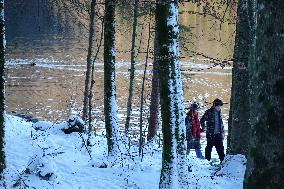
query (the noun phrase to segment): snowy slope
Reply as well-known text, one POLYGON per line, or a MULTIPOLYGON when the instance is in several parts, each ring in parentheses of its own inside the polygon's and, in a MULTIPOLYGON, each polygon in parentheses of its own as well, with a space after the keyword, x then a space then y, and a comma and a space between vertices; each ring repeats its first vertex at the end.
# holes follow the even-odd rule
MULTIPOLYGON (((156 144, 150 144, 145 146, 143 160, 138 155, 138 147, 133 145, 130 152, 122 155, 120 160, 115 161, 107 156, 107 151, 106 138, 103 136, 97 136, 92 138, 91 159, 78 133, 74 133, 66 135, 59 129, 67 126, 66 122, 58 124, 54 124, 50 122, 40 122, 36 124, 37 128, 41 126, 41 130, 35 130, 32 123, 24 121, 22 118, 6 115, 5 136, 5 148, 7 167, 4 173, 5 179, 0 182, 0 188, 32 188, 41 189, 45 188, 66 189, 92 189, 96 188, 101 189, 131 188, 152 189, 158 188, 160 175, 161 163, 161 148, 158 148, 156 144), (106 164, 108 168, 98 168, 106 164)), ((227 156, 221 170, 217 171, 218 166, 210 165, 208 161, 195 158, 192 151, 188 157, 188 172, 191 184, 187 188, 222 189, 241 189, 242 185, 245 168, 245 157, 240 155, 232 156, 227 156)))

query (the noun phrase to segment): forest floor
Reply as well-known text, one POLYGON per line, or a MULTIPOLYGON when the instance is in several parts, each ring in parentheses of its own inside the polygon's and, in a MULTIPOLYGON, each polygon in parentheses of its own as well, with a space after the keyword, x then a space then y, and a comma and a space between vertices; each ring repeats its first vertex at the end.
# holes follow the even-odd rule
MULTIPOLYGON (((136 189, 153 189, 158 188, 161 168, 162 149, 155 142, 144 146, 144 153, 143 158, 139 157, 137 144, 132 144, 130 152, 121 155, 119 160, 114 162, 107 155, 107 142, 105 136, 100 133, 91 138, 92 146, 90 150, 91 158, 83 143, 82 138, 86 139, 85 134, 73 133, 66 135, 59 129, 67 126, 66 122, 55 124, 45 121, 38 122, 35 127, 32 122, 28 122, 22 118, 6 115, 5 120, 5 142, 6 168, 4 172, 4 178, 0 182, 0 188, 27 188, 44 189, 48 188, 63 189, 123 189, 127 188, 136 189)), ((189 183, 188 188, 207 189, 241 189, 243 185, 243 180, 246 164, 246 160, 244 156, 240 155, 231 156, 227 155, 221 166, 217 164, 196 158, 193 151, 187 156, 189 183)), ((213 158, 217 158, 216 152, 213 150, 213 158)), ((202 149, 204 153, 205 142, 202 142, 202 149)))

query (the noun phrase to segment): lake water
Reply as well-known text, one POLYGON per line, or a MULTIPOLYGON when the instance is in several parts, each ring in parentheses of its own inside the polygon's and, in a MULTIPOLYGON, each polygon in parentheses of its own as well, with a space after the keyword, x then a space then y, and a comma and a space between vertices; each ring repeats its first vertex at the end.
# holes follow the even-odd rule
MULTIPOLYGON (((63 121, 72 113, 81 113, 83 97, 85 70, 86 72, 87 34, 80 36, 64 37, 49 34, 29 37, 20 35, 8 41, 6 73, 6 98, 7 112, 22 112, 31 115, 36 118, 54 121, 63 121)), ((214 66, 214 62, 210 62, 210 59, 193 53, 198 52, 214 59, 229 60, 232 56, 235 26, 225 21, 220 28, 219 22, 209 16, 194 15, 186 14, 187 10, 201 11, 199 6, 189 7, 191 4, 185 4, 181 9, 180 21, 181 25, 181 64, 185 104, 187 108, 192 101, 200 103, 202 107, 201 114, 211 106, 211 102, 217 97, 229 103, 231 84, 231 67, 227 65, 224 69, 219 66, 214 66), (185 30, 188 26, 189 31, 185 30)), ((119 121, 122 127, 125 120, 126 106, 128 96, 130 60, 129 62, 131 43, 130 39, 131 33, 131 22, 123 17, 123 13, 117 15, 117 34, 116 38, 117 56, 116 72, 118 113, 119 121)), ((140 94, 144 67, 146 42, 148 35, 148 25, 149 17, 139 18, 138 37, 138 43, 141 48, 136 67, 135 88, 132 123, 136 124, 139 118, 140 94)), ((102 53, 95 64, 95 71, 94 76, 95 84, 93 92, 93 115, 95 120, 94 124, 96 128, 104 128, 103 121, 103 68, 102 53)), ((147 126, 148 111, 151 87, 152 67, 152 56, 151 54, 146 77, 146 98, 144 122, 147 126)), ((224 120, 228 119, 229 104, 225 104, 222 109, 224 120)), ((153 42, 150 49, 153 50, 153 42)), ((98 28, 97 34, 101 33, 98 28)))
MULTIPOLYGON (((70 113, 81 112, 83 98, 85 65, 70 65, 59 63, 53 60, 45 59, 23 60, 12 60, 8 60, 7 71, 7 110, 9 113, 13 111, 22 112, 33 115, 35 118, 52 120, 53 121, 65 121, 70 113), (31 62, 37 64, 32 67, 31 62)), ((231 81, 231 68, 222 69, 218 67, 214 69, 199 71, 200 68, 208 67, 208 65, 200 64, 196 63, 182 62, 182 70, 185 104, 187 108, 190 101, 199 102, 204 108, 209 107, 211 102, 216 98, 220 98, 226 102, 229 102, 231 81)), ((124 123, 128 95, 129 75, 128 69, 130 63, 122 62, 118 62, 116 70, 117 92, 117 101, 119 109, 120 124, 124 123)), ((94 118, 97 118, 98 123, 102 123, 103 119, 103 63, 97 63, 95 67, 95 84, 93 93, 94 97, 93 108, 94 106, 94 118)), ((143 66, 142 62, 137 68, 133 111, 135 117, 133 121, 138 120, 139 116, 138 112, 140 103, 140 95, 143 72, 143 66)), ((147 102, 144 108, 148 109, 149 105, 151 78, 151 64, 147 72, 146 87, 146 92, 147 102)), ((224 117, 228 118, 229 105, 224 105, 223 110, 224 117)), ((145 112, 145 118, 150 115, 145 112)))

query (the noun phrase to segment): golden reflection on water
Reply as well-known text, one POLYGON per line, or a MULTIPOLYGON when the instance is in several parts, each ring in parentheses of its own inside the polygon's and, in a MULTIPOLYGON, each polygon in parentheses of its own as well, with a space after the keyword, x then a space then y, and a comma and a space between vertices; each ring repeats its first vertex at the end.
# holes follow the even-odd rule
MULTIPOLYGON (((6 92, 7 106, 7 113, 14 111, 27 113, 32 115, 36 118, 57 121, 66 120, 67 116, 75 112, 80 112, 82 107, 87 50, 87 39, 85 35, 80 38, 61 38, 57 36, 46 36, 40 39, 19 39, 9 45, 7 51, 7 59, 9 63, 6 70, 7 86, 6 92), (27 59, 21 61, 28 64, 19 63, 15 65, 16 59, 27 59), (33 67, 31 63, 37 64, 33 67)), ((181 30, 181 46, 186 46, 189 50, 201 53, 213 58, 224 60, 231 59, 233 50, 235 26, 228 21, 223 22, 220 28, 220 22, 210 17, 184 13, 189 10, 201 11, 200 7, 185 3, 180 9, 180 24, 189 27, 190 31, 181 30)), ((201 112, 210 107, 210 103, 216 98, 220 98, 229 103, 231 86, 231 69, 225 69, 217 68, 200 70, 199 68, 190 69, 187 65, 191 62, 208 67, 212 65, 208 60, 201 56, 192 56, 192 52, 188 52, 185 48, 181 48, 182 73, 185 105, 187 108, 189 103, 195 101, 204 106, 201 112)), ((116 36, 117 58, 116 78, 117 86, 117 101, 119 109, 120 124, 124 124, 124 117, 128 95, 129 79, 129 65, 131 43, 130 39, 131 33, 131 22, 124 20, 119 13, 117 16, 117 32, 116 36)), ((95 84, 93 92, 93 106, 95 119, 99 120, 103 120, 103 71, 102 56, 101 52, 95 68, 95 84)), ((140 53, 138 59, 137 74, 136 74, 133 112, 134 118, 137 120, 139 116, 137 112, 140 105, 140 94, 145 58, 145 54, 140 53)), ((147 24, 150 17, 139 17, 138 41, 142 40, 140 51, 145 51, 148 32, 147 24)), ((151 80, 152 59, 150 58, 146 83, 146 99, 145 109, 149 107, 151 80)), ((225 119, 228 119, 229 104, 223 107, 223 114, 225 119)), ((153 51, 153 35, 151 41, 151 48, 153 51)), ((145 121, 147 121, 147 114, 145 114, 145 121)), ((98 28, 98 35, 100 31, 98 28)))
MULTIPOLYGON (((7 111, 10 112, 12 111, 23 112, 30 114, 37 118, 58 121, 65 120, 72 112, 81 110, 83 97, 84 83, 84 68, 80 66, 74 67, 65 67, 62 70, 55 66, 51 68, 45 68, 38 66, 24 65, 8 66, 7 75, 7 111)), ((211 71, 197 72, 193 75, 186 71, 182 71, 185 104, 188 108, 189 101, 195 101, 200 103, 209 107, 211 102, 216 98, 220 98, 226 102, 229 102, 230 93, 231 77, 230 70, 225 70, 218 69, 211 71)), ((124 65, 116 69, 117 91, 117 101, 119 110, 121 124, 124 122, 124 117, 128 95, 129 79, 128 66, 124 65)), ((94 99, 93 106, 96 111, 95 118, 102 119, 103 113, 103 65, 96 66, 95 81, 96 81, 93 93, 94 99)), ((137 68, 139 73, 136 77, 133 109, 134 113, 139 110, 141 85, 143 73, 142 66, 137 68)), ((149 106, 151 79, 151 70, 147 73, 146 88, 146 95, 147 99, 145 109, 149 106)), ((224 116, 227 117, 229 105, 225 105, 223 109, 224 116)))

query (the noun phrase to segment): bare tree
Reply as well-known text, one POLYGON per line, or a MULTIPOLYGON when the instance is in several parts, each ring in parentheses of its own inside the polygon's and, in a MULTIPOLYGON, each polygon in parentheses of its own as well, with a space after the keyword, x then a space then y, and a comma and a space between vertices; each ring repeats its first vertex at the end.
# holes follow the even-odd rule
MULTIPOLYGON (((6 166, 5 162, 4 143, 4 120, 5 100, 5 90, 4 92, 5 84, 4 75, 5 55, 5 36, 4 17, 4 0, 0 0, 0 13, 1 11, 0 18, 1 40, 0 49, 0 74, 1 72, 0 79, 0 124, 0 173, 1 175, 3 171, 6 166)), ((0 178, 2 177, 0 174, 0 178)))
POLYGON ((229 138, 228 136, 229 144, 229 153, 236 154, 246 154, 247 149, 249 140, 249 135, 250 131, 249 124, 249 98, 247 98, 249 94, 248 85, 248 79, 249 75, 248 68, 249 54, 250 44, 252 36, 248 35, 250 30, 248 13, 247 4, 247 0, 238 0, 238 7, 236 32, 234 53, 234 57, 232 79, 231 99, 230 116, 228 124, 229 126, 229 138))
POLYGON ((109 155, 116 155, 117 151, 119 147, 120 135, 118 125, 116 95, 115 69, 115 2, 111 0, 106 0, 105 3, 104 31, 104 107, 105 121, 106 133, 107 137, 108 151, 109 155))
POLYGON ((156 9, 156 24, 157 34, 158 56, 160 87, 162 125, 163 139, 163 148, 162 167, 159 188, 187 188, 187 184, 188 180, 187 175, 185 153, 185 129, 184 112, 183 97, 181 75, 179 57, 179 45, 178 41, 179 37, 178 18, 178 1, 161 0, 157 2, 156 9))
POLYGON ((152 80, 151 98, 150 109, 150 114, 147 139, 149 141, 153 139, 156 136, 158 128, 159 128, 159 110, 160 112, 159 105, 160 100, 159 87, 158 68, 157 53, 158 49, 157 48, 157 36, 155 33, 154 46, 154 59, 152 73, 153 71, 152 80))
POLYGON ((148 30, 148 35, 147 44, 146 57, 144 69, 143 79, 142 82, 142 86, 140 100, 140 122, 139 126, 140 130, 139 149, 139 154, 143 153, 142 152, 143 138, 142 128, 144 127, 142 126, 143 120, 143 114, 144 96, 144 90, 145 86, 146 74, 148 64, 149 52, 150 45, 151 33, 151 16, 150 14, 150 18, 148 30))
POLYGON ((91 77, 90 94, 88 100, 89 101, 88 104, 89 105, 88 110, 88 129, 88 138, 87 143, 89 147, 91 145, 90 140, 90 139, 92 135, 91 131, 95 131, 95 135, 96 133, 96 131, 94 127, 93 129, 92 122, 92 105, 93 93, 92 93, 95 82, 94 77, 94 69, 95 63, 97 59, 99 53, 102 45, 104 26, 103 28, 104 23, 104 19, 103 17, 102 24, 102 29, 100 38, 99 42, 97 46, 97 50, 95 54, 94 58, 92 62, 91 74, 92 78, 91 77))
POLYGON ((139 0, 135 0, 134 3, 134 9, 133 22, 132 37, 131 56, 131 61, 130 78, 129 91, 129 95, 127 103, 127 113, 125 127, 125 133, 126 137, 128 135, 130 120, 132 108, 132 103, 134 88, 134 82, 135 68, 135 64, 137 53, 136 44, 137 32, 137 28, 138 10, 138 4, 139 0))
POLYGON ((96 9, 95 11, 96 4, 96 0, 92 0, 91 3, 90 21, 89 28, 89 43, 87 59, 87 66, 85 82, 84 100, 83 103, 83 117, 82 115, 83 120, 86 120, 88 113, 87 113, 89 105, 89 100, 91 93, 90 86, 91 88, 92 76, 92 72, 91 67, 92 69, 93 57, 92 59, 93 54, 94 42, 95 35, 96 19, 95 21, 96 15, 96 9))
POLYGON ((284 153, 283 149, 284 145, 284 129, 283 125, 284 121, 284 68, 283 64, 284 56, 284 23, 283 25, 284 15, 283 13, 284 5, 283 1, 258 0, 248 1, 251 6, 249 13, 252 17, 252 22, 253 38, 252 53, 254 54, 249 61, 250 108, 250 126, 253 132, 250 137, 250 141, 249 150, 247 158, 247 166, 245 174, 244 189, 251 189, 260 188, 264 189, 277 188, 284 188, 284 165, 283 161, 284 153))

